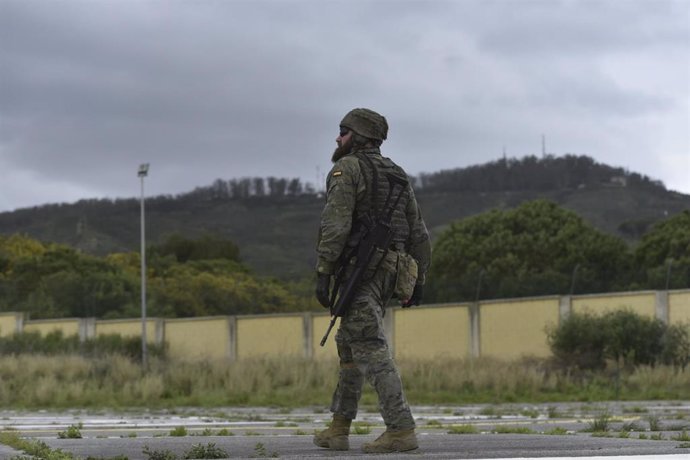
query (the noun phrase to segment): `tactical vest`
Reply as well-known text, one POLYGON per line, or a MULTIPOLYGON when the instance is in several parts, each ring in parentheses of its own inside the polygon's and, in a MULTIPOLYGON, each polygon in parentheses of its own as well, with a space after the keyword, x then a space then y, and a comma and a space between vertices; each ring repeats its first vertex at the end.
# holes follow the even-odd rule
MULTIPOLYGON (((354 155, 358 158, 360 166, 366 185, 366 197, 362 202, 358 202, 353 217, 353 230, 350 240, 350 244, 354 245, 358 244, 362 232, 372 227, 377 218, 383 212, 390 185, 385 174, 392 174, 408 182, 407 174, 391 160, 380 155, 362 152, 355 152, 354 155)), ((410 197, 409 186, 402 191, 402 196, 393 212, 391 224, 394 233, 393 240, 394 249, 406 249, 406 243, 409 238, 410 230, 405 211, 410 197)), ((396 189, 395 199, 398 192, 396 189)))

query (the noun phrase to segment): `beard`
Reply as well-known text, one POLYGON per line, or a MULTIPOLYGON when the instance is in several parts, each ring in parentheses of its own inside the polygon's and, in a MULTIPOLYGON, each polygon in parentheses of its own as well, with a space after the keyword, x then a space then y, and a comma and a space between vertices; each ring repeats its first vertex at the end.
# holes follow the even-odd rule
POLYGON ((338 145, 338 146, 334 151, 332 155, 331 161, 334 163, 351 152, 353 147, 353 141, 351 136, 346 143, 338 145))

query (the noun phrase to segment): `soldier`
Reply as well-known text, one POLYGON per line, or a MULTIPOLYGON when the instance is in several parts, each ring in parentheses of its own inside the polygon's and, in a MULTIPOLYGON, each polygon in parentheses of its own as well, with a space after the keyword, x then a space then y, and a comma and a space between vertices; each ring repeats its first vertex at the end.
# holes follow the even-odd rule
MULTIPOLYGON (((415 423, 403 392, 401 379, 389 349, 383 328, 384 308, 395 293, 403 308, 421 303, 425 278, 431 259, 431 249, 428 232, 411 187, 408 183, 402 191, 397 188, 402 195, 391 215, 393 235, 391 246, 378 251, 368 266, 364 278, 356 290, 354 300, 343 315, 335 338, 340 362, 339 380, 332 398, 333 419, 329 428, 316 434, 313 441, 317 446, 337 450, 349 450, 348 438, 351 422, 356 416, 364 379, 371 383, 378 395, 380 411, 386 425, 386 431, 374 441, 363 446, 364 451, 370 453, 400 452, 416 449, 415 423)), ((407 174, 390 159, 382 156, 379 147, 387 137, 388 125, 384 117, 369 109, 358 108, 349 112, 342 120, 336 148, 332 157, 334 165, 327 178, 327 200, 321 216, 317 251, 318 255, 316 297, 325 308, 330 307, 331 281, 338 268, 352 266, 351 255, 358 246, 363 235, 382 212, 392 186, 387 178, 389 173, 407 182, 407 174)))

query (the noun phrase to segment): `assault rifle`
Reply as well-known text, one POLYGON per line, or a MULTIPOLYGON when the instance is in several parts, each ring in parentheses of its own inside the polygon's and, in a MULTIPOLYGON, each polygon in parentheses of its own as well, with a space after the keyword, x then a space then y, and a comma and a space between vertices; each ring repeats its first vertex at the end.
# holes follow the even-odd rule
POLYGON ((323 347, 338 317, 343 315, 354 299, 356 291, 368 266, 377 250, 382 250, 384 258, 392 242, 393 232, 391 226, 392 216, 408 184, 406 180, 387 172, 386 176, 389 184, 389 191, 381 215, 376 217, 373 227, 365 233, 356 251, 354 269, 338 296, 339 288, 349 263, 351 256, 345 258, 335 279, 330 309, 331 319, 328 329, 319 344, 323 347), (393 201, 395 189, 399 189, 397 196, 393 201))

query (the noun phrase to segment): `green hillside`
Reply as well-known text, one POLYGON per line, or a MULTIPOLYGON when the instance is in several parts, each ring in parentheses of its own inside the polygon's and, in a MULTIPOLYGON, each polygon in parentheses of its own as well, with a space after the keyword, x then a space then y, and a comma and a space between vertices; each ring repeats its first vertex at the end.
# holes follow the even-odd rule
MULTIPOLYGON (((531 156, 521 160, 499 160, 487 164, 423 175, 415 179, 418 199, 434 240, 452 221, 497 208, 512 208, 526 201, 545 198, 577 213, 597 228, 634 242, 655 222, 690 208, 690 196, 666 190, 663 185, 644 176, 597 163, 588 157, 567 156, 562 158, 547 157, 540 159, 531 156)), ((148 243, 159 243, 172 234, 177 233, 191 238, 211 234, 230 239, 239 246, 241 259, 258 274, 288 279, 298 279, 311 272, 315 261, 314 249, 320 213, 325 198, 294 181, 255 178, 217 182, 178 196, 160 196, 147 199, 146 227, 148 243), (256 187, 260 181, 269 185, 256 187)), ((114 252, 139 250, 139 201, 135 199, 83 200, 73 204, 54 204, 0 213, 0 234, 21 233, 40 240, 68 244, 88 253, 102 255, 114 252)))

